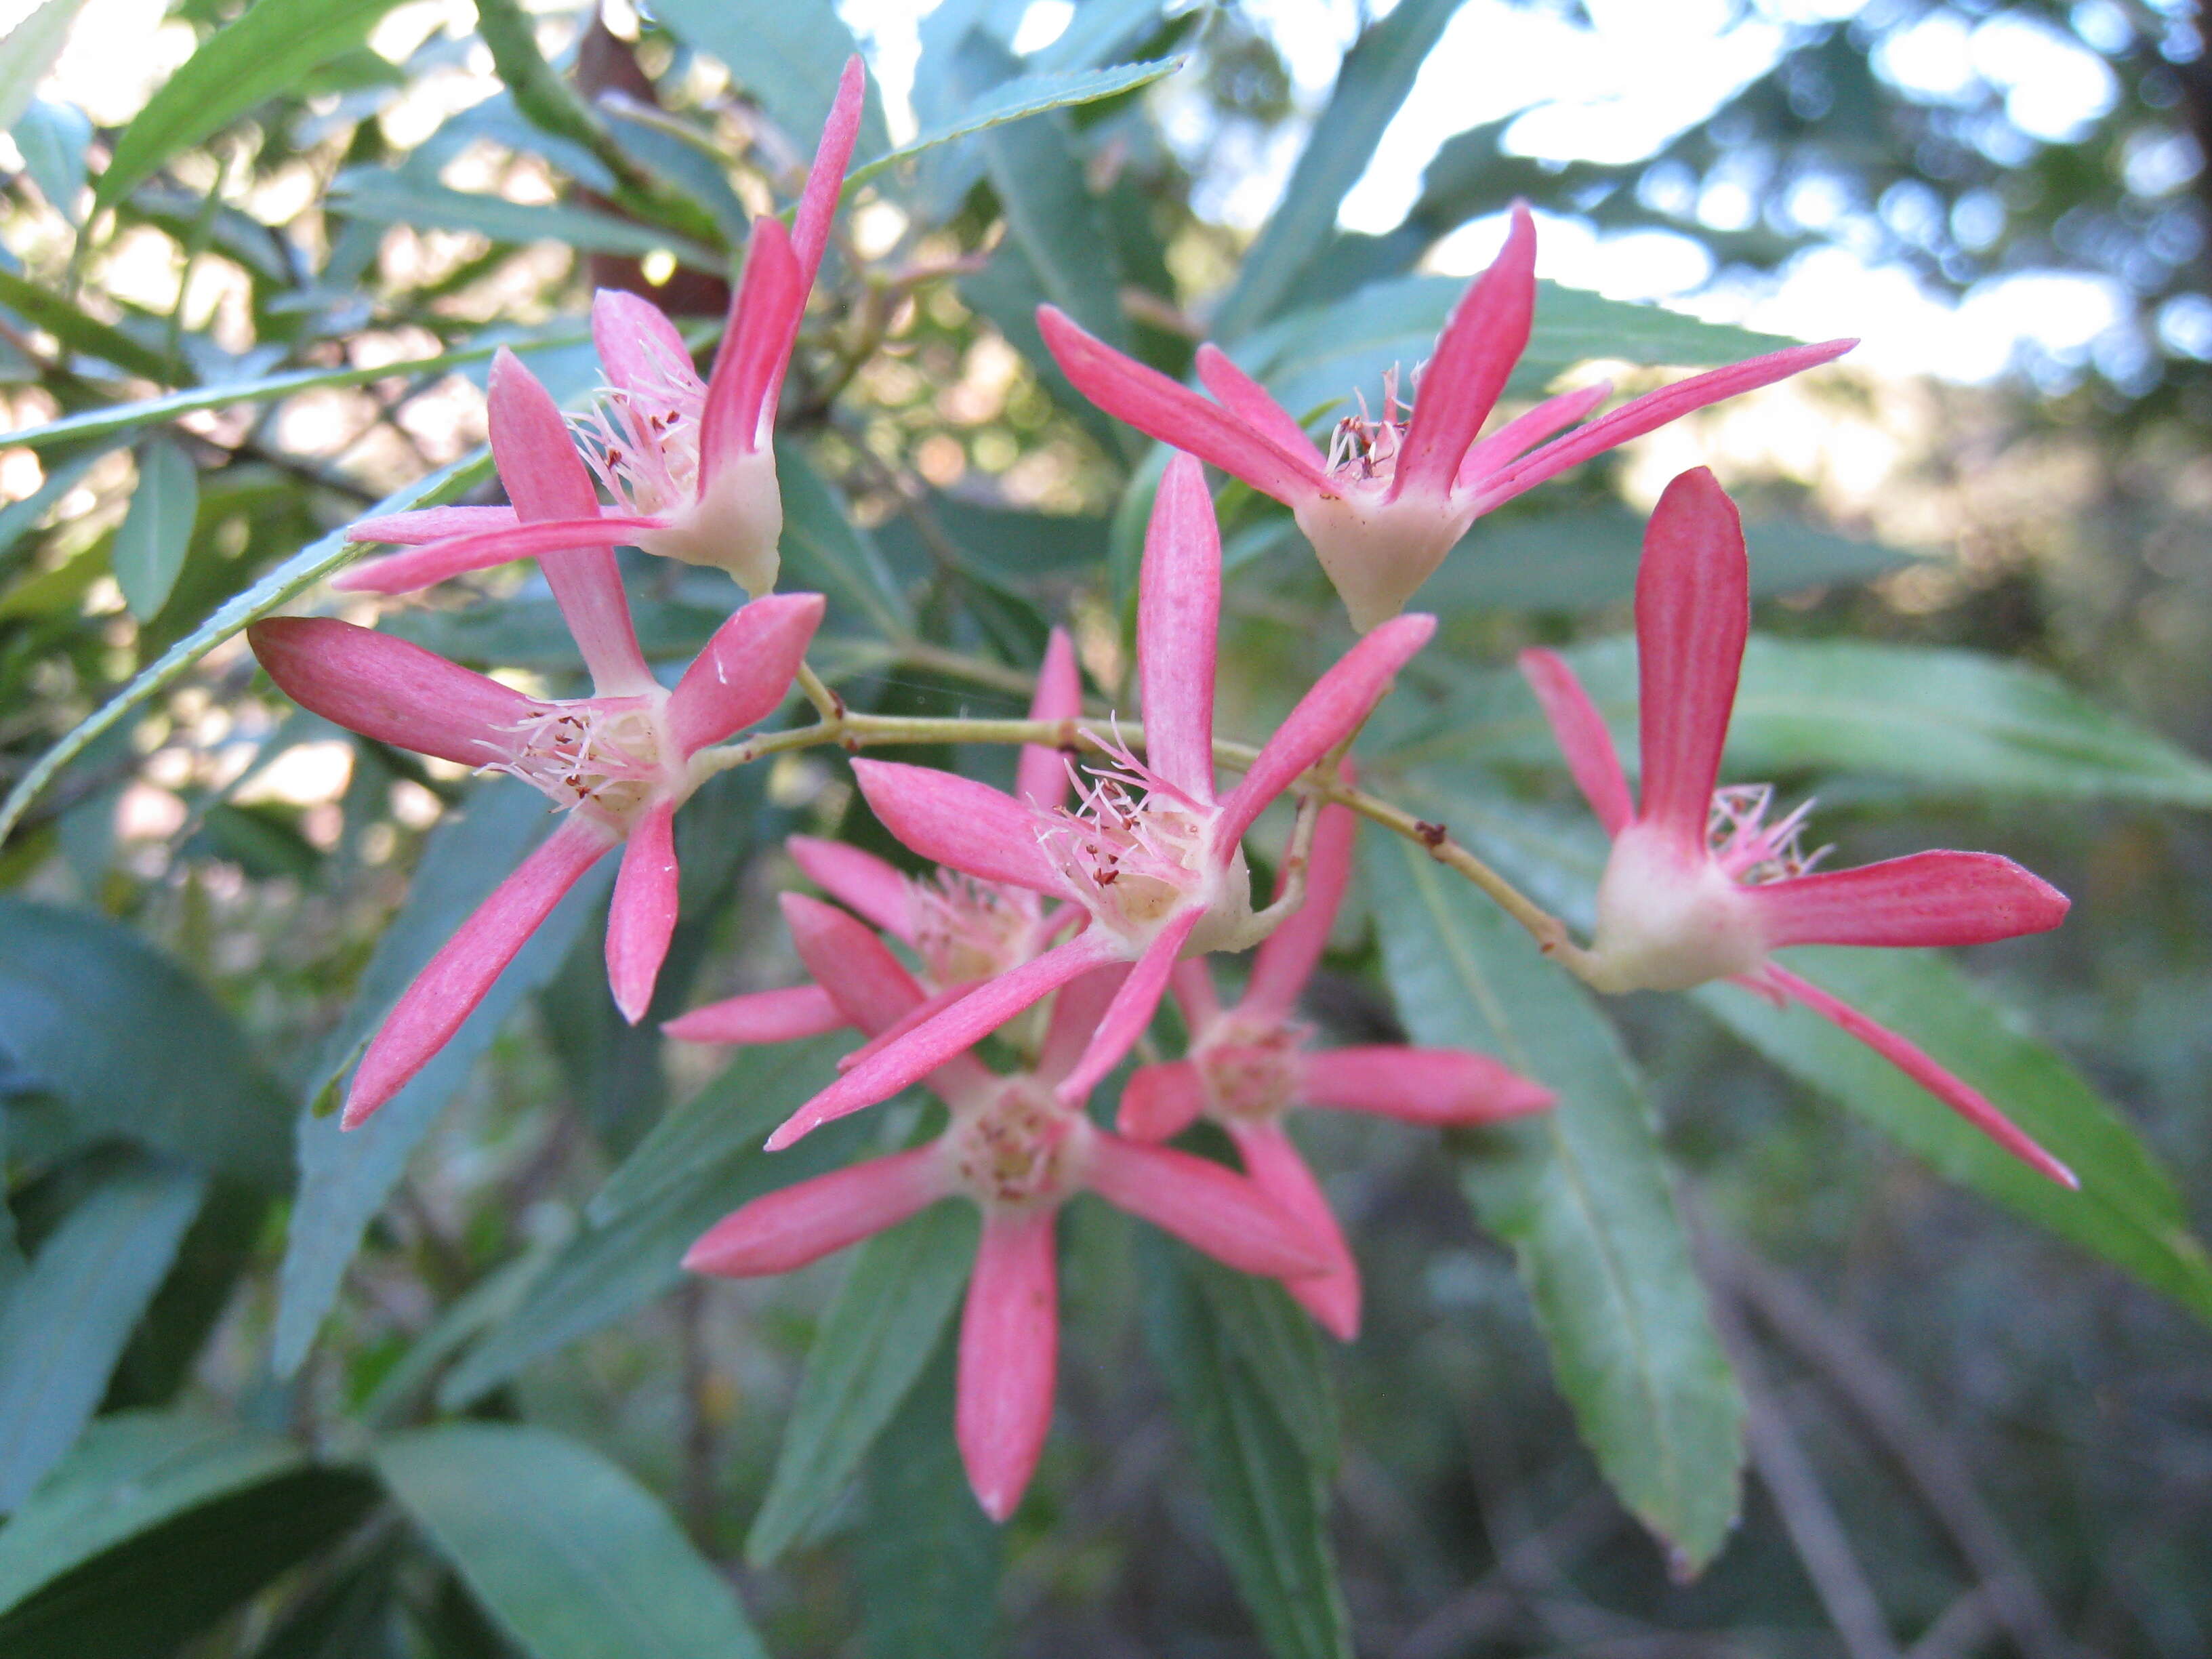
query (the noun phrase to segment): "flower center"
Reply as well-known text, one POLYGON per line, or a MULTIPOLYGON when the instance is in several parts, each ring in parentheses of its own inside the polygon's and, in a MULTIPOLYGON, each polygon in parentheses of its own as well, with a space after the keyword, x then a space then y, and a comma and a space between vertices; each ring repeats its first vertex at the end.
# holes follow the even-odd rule
POLYGON ((1088 1127, 1079 1113, 1057 1103, 1049 1089, 1033 1077, 1011 1078, 990 1103, 951 1131, 958 1177, 979 1202, 989 1206, 1018 1206, 1055 1200, 1066 1195, 1075 1140, 1088 1127))
POLYGON ((599 816, 618 820, 629 817, 668 782, 663 756, 669 751, 659 724, 660 698, 638 698, 613 702, 589 700, 544 705, 537 714, 513 726, 517 740, 508 757, 489 763, 484 769, 507 773, 532 785, 562 808, 587 807, 599 816))
POLYGON ((688 361, 677 361, 659 341, 647 341, 649 370, 631 387, 607 389, 592 410, 571 422, 586 459, 602 485, 624 511, 647 514, 671 514, 690 506, 698 492, 700 434, 706 390, 688 361))
MULTIPOLYGON (((1362 392, 1354 392, 1359 413, 1341 417, 1333 432, 1326 466, 1332 480, 1347 493, 1385 487, 1394 479, 1398 459, 1413 412, 1411 398, 1401 400, 1398 390, 1399 370, 1395 365, 1383 374, 1383 416, 1379 419, 1371 417, 1362 392)), ((1410 379, 1417 389, 1424 366, 1417 367, 1410 379)))
POLYGON ((1717 861, 1733 880, 1747 884, 1759 884, 1800 877, 1813 869, 1832 848, 1823 847, 1807 855, 1799 845, 1813 802, 1808 799, 1771 826, 1763 822, 1774 798, 1771 784, 1723 787, 1715 792, 1709 811, 1708 844, 1717 861))
POLYGON ((1277 1023, 1263 1026, 1238 1021, 1231 1016, 1214 1030, 1194 1054, 1205 1085, 1212 1114, 1225 1120, 1271 1121, 1294 1101, 1297 1093, 1298 1057, 1310 1030, 1299 1024, 1277 1023))
POLYGON ((907 888, 916 945, 933 987, 938 990, 988 978, 1026 963, 1034 955, 1041 908, 1036 895, 943 869, 933 878, 910 878, 907 888))
POLYGON ((1113 764, 1085 773, 1070 767, 1079 799, 1076 808, 1056 807, 1041 815, 1040 842, 1080 900, 1097 919, 1127 937, 1146 937, 1191 901, 1206 902, 1214 884, 1209 866, 1214 809, 1186 795, 1137 760, 1123 746, 1109 749, 1113 764))

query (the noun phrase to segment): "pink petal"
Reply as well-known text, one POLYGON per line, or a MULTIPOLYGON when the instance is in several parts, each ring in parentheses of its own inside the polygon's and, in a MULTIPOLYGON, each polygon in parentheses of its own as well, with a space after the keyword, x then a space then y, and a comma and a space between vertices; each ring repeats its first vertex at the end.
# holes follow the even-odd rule
POLYGON ((1321 453, 1297 421, 1225 354, 1210 343, 1201 343, 1196 353, 1196 368, 1201 383, 1224 407, 1245 423, 1293 456, 1311 454, 1318 464, 1321 453))
MULTIPOLYGON (((521 523, 596 519, 600 509, 591 475, 553 398, 513 354, 502 346, 495 356, 489 380, 488 417, 489 444, 502 482, 521 523)), ((633 696, 654 690, 656 684, 642 658, 611 547, 600 543, 541 551, 540 567, 602 696, 633 696)))
POLYGON ((782 1042, 829 1033, 844 1028, 848 1021, 829 995, 817 986, 810 984, 735 996, 703 1006, 663 1024, 663 1034, 677 1040, 703 1043, 755 1045, 782 1042))
POLYGON ((729 1278, 760 1277, 790 1272, 906 1219, 952 1191, 940 1147, 933 1144, 860 1163, 771 1192, 745 1205, 719 1222, 690 1248, 682 1264, 688 1271, 729 1278))
POLYGON ((478 768, 511 751, 517 726, 536 718, 546 706, 504 684, 459 666, 430 651, 385 634, 331 618, 276 617, 253 623, 247 630, 250 647, 275 683, 295 702, 349 729, 401 748, 478 768))
POLYGON ((641 532, 667 528, 666 521, 658 517, 603 515, 596 519, 526 524, 464 533, 400 554, 363 561, 335 575, 331 586, 342 591, 398 594, 428 586, 459 575, 526 557, 536 557, 586 545, 617 546, 634 543, 641 532))
POLYGON ((1566 662, 1548 650, 1529 649, 1520 653, 1519 663, 1553 732, 1575 782, 1608 835, 1617 836, 1635 817, 1633 803, 1608 727, 1566 662))
POLYGON ((1212 720, 1221 585, 1221 548, 1216 519, 1200 464, 1189 455, 1179 454, 1170 460, 1155 496, 1140 571, 1137 651, 1148 765, 1182 793, 1200 804, 1213 800, 1212 720))
MULTIPOLYGON (((892 1022, 874 1031, 860 1048, 837 1059, 836 1068, 842 1073, 854 1068, 967 995, 979 981, 968 981, 928 994, 892 1022)), ((946 1065, 956 1065, 969 1056, 957 1056, 946 1065)))
POLYGON ((1070 982, 1056 994, 1034 1068, 1035 1076, 1048 1085, 1060 1083, 1078 1064, 1091 1038, 1113 1006, 1130 971, 1127 964, 1116 963, 1095 969, 1070 982))
POLYGON ((1411 1122, 1442 1126, 1486 1123, 1545 1110, 1554 1103, 1553 1092, 1485 1055, 1449 1049, 1373 1045, 1308 1052, 1301 1057, 1300 1098, 1309 1105, 1373 1114, 1411 1122))
POLYGON ((520 522, 513 506, 487 506, 439 507, 416 509, 360 520, 348 527, 349 538, 362 543, 379 543, 399 545, 417 545, 458 535, 510 527, 520 522))
POLYGON ((1748 567, 1739 514, 1710 471, 1699 467, 1680 475, 1664 490, 1647 528, 1636 589, 1642 775, 1639 818, 1659 827, 1668 840, 1686 852, 1702 852, 1749 624, 1748 567))
MULTIPOLYGON (((1082 711, 1079 672, 1072 640, 1064 629, 1055 627, 1051 630, 1028 718, 1036 720, 1065 720, 1078 718, 1082 711)), ((1064 803, 1067 791, 1066 765, 1061 750, 1041 744, 1030 744, 1021 746, 1015 796, 1025 804, 1048 809, 1064 803)))
POLYGON ((1144 1066, 1133 1073, 1122 1089, 1116 1117, 1116 1129, 1123 1135, 1146 1143, 1170 1140, 1193 1124, 1206 1110, 1209 1097, 1197 1062, 1185 1059, 1144 1066))
POLYGON ((1534 300, 1535 232, 1528 207, 1516 202, 1505 244, 1496 260, 1462 296, 1439 337, 1434 356, 1424 371, 1392 487, 1392 498, 1408 491, 1448 496, 1466 456, 1492 410, 1528 341, 1534 300))
POLYGON ((1221 1007, 1206 959, 1201 957, 1179 961, 1170 978, 1170 989, 1182 1012, 1187 1027, 1194 1034, 1219 1016, 1221 1007))
POLYGON ((1505 469, 1485 486, 1476 510, 1484 512, 1593 457, 1651 431, 1698 409, 1834 360, 1858 343, 1845 339, 1787 349, 1684 380, 1638 398, 1590 423, 1535 451, 1505 469))
POLYGON ((1163 996, 1182 948, 1205 912, 1195 908, 1163 926, 1116 989, 1109 1004, 1098 1017, 1080 1058, 1054 1087, 1055 1097, 1065 1104, 1078 1105, 1127 1053, 1146 1030, 1163 996))
POLYGON ((842 909, 799 893, 780 894, 779 902, 802 963, 852 1026, 872 1036, 893 1026, 927 998, 923 988, 872 931, 842 909))
POLYGON ((845 64, 794 218, 792 242, 804 289, 811 289, 818 273, 864 112, 866 73, 861 58, 854 53, 845 64))
POLYGON ((1262 1020, 1281 1020, 1294 1012, 1303 989, 1322 957, 1351 878, 1358 823, 1355 813, 1339 803, 1322 807, 1316 828, 1303 904, 1259 945, 1239 1012, 1262 1020))
POLYGON ((972 1489, 985 1513, 1001 1523, 1014 1511, 1033 1474, 1050 1426, 1057 1361, 1056 1259, 1053 1210, 987 1212, 975 1269, 965 1299, 960 1336, 955 1434, 972 1489))
POLYGON ((2070 902, 2054 887, 2007 858, 1981 852, 1931 851, 1852 869, 1826 872, 1747 887, 1769 948, 1805 944, 1896 946, 1950 946, 1984 943, 2056 928, 2066 915, 2070 902))
POLYGON ((767 1150, 780 1151, 823 1124, 871 1106, 926 1076, 1080 974, 1109 961, 1116 947, 1094 930, 986 982, 896 1043, 848 1073, 808 1102, 767 1139, 767 1150))
POLYGON ((2002 1114, 1984 1096, 1940 1065, 1917 1046, 1797 975, 1769 963, 1759 977, 1870 1047, 1996 1143, 2051 1180, 2073 1190, 2080 1188, 2079 1178, 2002 1114))
POLYGON ((915 941, 912 905, 908 878, 884 860, 848 844, 801 836, 788 836, 785 847, 805 876, 843 904, 865 917, 878 928, 910 945, 915 941))
POLYGON ((623 391, 659 386, 672 366, 690 367, 692 353, 672 321, 657 307, 641 296, 621 289, 602 289, 595 292, 592 309, 592 328, 596 350, 611 385, 623 391))
POLYGON ((678 916, 678 868, 672 836, 673 801, 653 803, 631 823, 610 908, 606 953, 611 989, 617 1007, 629 1023, 636 1024, 647 1010, 678 916))
POLYGON ((1070 381, 1103 410, 1156 439, 1194 455, 1285 503, 1294 506, 1322 491, 1326 483, 1319 458, 1310 441, 1292 449, 1173 380, 1103 344, 1052 306, 1042 306, 1036 317, 1047 346, 1070 381))
POLYGON ((1325 1253, 1254 1183, 1218 1164, 1169 1148, 1138 1143, 1102 1132, 1093 1135, 1085 1183, 1107 1201, 1159 1227, 1242 1272, 1284 1279, 1326 1272, 1331 1265, 1325 1253))
POLYGON ((1364 635, 1316 682, 1266 743, 1250 770, 1223 805, 1216 847, 1226 854, 1267 806, 1302 774, 1359 726, 1402 666, 1435 633, 1435 617, 1410 612, 1382 623, 1364 635))
POLYGON ((923 858, 975 876, 1058 896, 1066 896, 1066 882, 1038 842, 1038 815, 999 790, 935 769, 857 758, 852 765, 862 793, 887 830, 923 858))
POLYGON ((685 672, 670 698, 666 711, 674 740, 685 756, 726 739, 771 714, 785 699, 823 615, 826 601, 818 593, 769 594, 744 605, 721 625, 685 672))
POLYGON ((505 967, 576 881, 615 843, 612 832, 591 819, 571 817, 526 858, 453 933, 403 994, 371 1042, 353 1077, 341 1121, 343 1128, 355 1128, 402 1088, 445 1044, 478 1005, 505 967))
POLYGON ((1285 1279, 1285 1288, 1334 1337, 1348 1343, 1357 1337, 1360 1321, 1361 1285, 1358 1270, 1335 1216, 1312 1172, 1280 1124, 1272 1121, 1236 1123, 1230 1128, 1250 1180, 1331 1263, 1325 1273, 1285 1279))
POLYGON ((708 382, 701 437, 701 492, 703 496, 725 460, 765 449, 775 409, 769 398, 778 386, 795 341, 808 289, 781 222, 769 215, 754 220, 744 271, 708 382))
POLYGON ((1599 381, 1590 386, 1553 397, 1537 404, 1473 446, 1462 461, 1454 488, 1458 491, 1473 492, 1485 485, 1492 474, 1498 473, 1534 446, 1583 419, 1612 393, 1611 381, 1599 381))

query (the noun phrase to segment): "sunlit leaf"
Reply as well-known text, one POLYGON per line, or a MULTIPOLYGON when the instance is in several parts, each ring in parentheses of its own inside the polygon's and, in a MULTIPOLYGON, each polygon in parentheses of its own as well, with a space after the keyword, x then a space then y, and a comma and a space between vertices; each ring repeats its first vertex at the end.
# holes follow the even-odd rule
POLYGON ((167 602, 190 548, 198 500, 197 473, 190 455, 173 440, 157 437, 143 445, 138 456, 138 480, 130 507, 113 541, 110 556, 114 576, 133 615, 143 622, 158 614, 167 602))

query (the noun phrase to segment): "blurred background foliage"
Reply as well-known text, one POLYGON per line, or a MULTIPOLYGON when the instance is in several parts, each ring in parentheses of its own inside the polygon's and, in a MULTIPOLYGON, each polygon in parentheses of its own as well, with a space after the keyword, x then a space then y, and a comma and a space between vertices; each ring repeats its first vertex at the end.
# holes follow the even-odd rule
MULTIPOLYGON (((489 0, 179 0, 165 9, 46 0, 0 48, 0 125, 13 133, 0 246, 0 773, 27 808, 0 855, 0 1299, 1 1653, 283 1659, 748 1654, 1668 1655, 2212 1654, 2212 1274, 2189 1235, 2212 1218, 2212 76, 2185 0, 1489 0, 1198 8, 1143 0, 884 2, 661 0, 648 14, 489 0), (337 526, 432 477, 450 499, 482 485, 482 374, 508 343, 573 406, 593 381, 581 310, 592 284, 638 286, 711 338, 750 216, 787 200, 854 30, 900 93, 859 151, 1030 110, 895 161, 854 197, 784 406, 787 584, 831 595, 823 661, 851 698, 888 711, 1013 713, 1049 621, 1073 618, 1095 685, 1116 695, 1148 454, 1060 382, 1029 319, 1044 297, 1172 374, 1215 337, 1300 409, 1415 361, 1516 194, 1538 207, 1553 271, 1677 312, 1549 288, 1516 396, 1606 371, 1627 385, 1758 347, 1727 321, 1874 337, 1857 360, 1674 428, 1484 521, 1422 597, 1446 627, 1364 745, 1375 779, 1579 917, 1596 858, 1506 663, 1522 643, 1565 643, 1620 716, 1638 514, 1680 467, 1710 461, 1747 504, 1759 613, 1735 765, 1823 799, 1819 829, 1855 862, 1928 844, 2000 847, 2077 896, 2059 934, 1846 981, 2083 1163, 2095 1203, 2035 1191, 1905 1088, 1724 993, 1608 1004, 1622 1046, 1463 894, 1437 899, 1397 844, 1375 845, 1309 1012, 1335 1036, 1520 1044, 1576 1072, 1583 1155, 1626 1194, 1607 1236, 1691 1352, 1674 1374, 1511 1217, 1544 1154, 1341 1124, 1306 1125, 1368 1276, 1368 1329, 1342 1354, 1091 1206, 1069 1214, 1060 1418, 1036 1493, 1001 1537, 973 1510, 946 1433, 953 1223, 766 1285, 683 1284, 681 1248, 725 1209, 889 1130, 863 1123, 770 1161, 752 1150, 828 1056, 681 1052, 619 1022, 604 990, 588 883, 521 957, 446 1054, 358 1136, 311 1111, 411 969, 547 825, 537 798, 353 738, 283 703, 232 635, 347 557, 337 526), (1612 122, 1573 66, 1626 60, 1674 115, 1612 122), (1735 1524, 1735 1398, 1714 1378, 1685 1236, 1741 1393, 1751 1470, 1735 1524), (1459 949, 1503 976, 1503 1026, 1429 971, 1459 949), (1651 1384, 1691 1420, 1680 1442, 1606 1413, 1651 1384), (1437 147, 1403 203, 1362 183, 1408 141, 1437 147)), ((717 781, 683 817, 686 911, 654 1016, 795 974, 773 913, 792 829, 875 838, 837 763, 810 755, 717 781)), ((1335 604, 1284 514, 1231 488, 1224 730, 1258 734, 1346 638, 1335 604)), ((542 583, 509 570, 390 610, 382 626, 559 693, 579 670, 542 583)), ((679 660, 735 600, 719 574, 640 562, 629 574, 649 653, 679 660)))

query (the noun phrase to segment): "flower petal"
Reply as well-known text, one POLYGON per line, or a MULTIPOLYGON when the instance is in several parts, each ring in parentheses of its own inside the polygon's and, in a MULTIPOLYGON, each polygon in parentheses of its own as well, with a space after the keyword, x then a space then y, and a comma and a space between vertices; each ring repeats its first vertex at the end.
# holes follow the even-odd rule
POLYGON ((1329 1260, 1278 1206, 1249 1181, 1217 1163, 1163 1146, 1149 1146, 1098 1131, 1091 1139, 1085 1184, 1105 1200, 1164 1230, 1242 1272, 1285 1279, 1328 1271, 1329 1260))
POLYGON ((1053 1210, 987 1212, 976 1261, 963 1307, 958 1354, 955 1434, 969 1482, 979 1504, 995 1522, 1006 1521, 1017 1506, 1034 1473, 1050 1426, 1057 1365, 1056 1251, 1053 1210))
POLYGON ((1739 514, 1711 472, 1700 467, 1680 474, 1664 490, 1648 526, 1635 590, 1642 764, 1639 820, 1655 825, 1668 843, 1685 854, 1702 854, 1748 629, 1748 566, 1739 514))
POLYGON ((1208 805, 1213 800, 1212 724, 1221 589, 1221 546, 1214 509, 1199 461, 1182 453, 1170 459, 1156 494, 1141 562, 1137 634, 1137 654, 1148 765, 1192 800, 1208 805))
MULTIPOLYGON (((597 519, 600 509, 591 475, 552 397, 511 351, 502 346, 495 356, 488 384, 489 441, 501 479, 520 523, 597 519)), ((657 686, 642 658, 611 546, 600 543, 545 550, 538 554, 540 567, 602 696, 624 696, 649 692, 657 686)))
POLYGON ((2067 915, 2070 901, 2049 884, 2007 858, 1983 852, 1931 851, 1856 868, 1818 872, 1744 889, 1755 908, 1769 948, 1808 944, 1894 946, 1950 946, 1984 943, 2056 928, 2067 915))
POLYGON ((1311 454, 1318 464, 1322 453, 1298 422, 1224 352, 1208 343, 1198 346, 1195 364, 1200 382, 1228 411, 1291 455, 1311 454))
POLYGON ((1202 1115, 1209 1101, 1206 1085, 1197 1063, 1188 1058, 1140 1066, 1123 1085, 1115 1126, 1121 1135, 1147 1143, 1172 1139, 1202 1115))
POLYGON ((1520 653, 1519 665, 1534 693, 1565 757, 1571 775, 1607 834, 1616 836, 1636 816, 1632 799, 1608 727, 1567 663, 1549 650, 1530 649, 1520 653))
POLYGON ((1225 856, 1264 809, 1297 778, 1359 726, 1400 670, 1434 633, 1436 618, 1422 613, 1407 613, 1382 623, 1368 633, 1314 684, 1268 740, 1241 783, 1223 803, 1215 846, 1225 856))
POLYGON ((343 1128, 356 1127, 402 1088, 455 1033, 526 941, 579 878, 614 844, 613 833, 592 820, 572 816, 522 862, 456 931, 408 987, 380 1026, 353 1076, 341 1122, 343 1128))
MULTIPOLYGON (((1051 631, 1029 714, 1032 720, 1071 720, 1080 716, 1082 695, 1079 668, 1072 640, 1064 629, 1054 627, 1051 631)), ((1016 798, 1025 804, 1046 809, 1065 804, 1068 782, 1066 760, 1060 750, 1037 744, 1023 744, 1018 764, 1016 798)))
POLYGON ((780 894, 779 902, 802 963, 851 1025, 870 1037, 891 1027, 927 999, 925 989, 871 930, 842 909, 801 894, 780 894))
POLYGON ((886 861, 849 844, 802 836, 792 836, 786 840, 787 849, 806 877, 848 908, 857 912, 880 930, 911 945, 915 935, 908 878, 886 861))
POLYGON ((1612 395, 1611 381, 1601 381, 1542 401, 1474 444, 1463 459, 1454 486, 1456 491, 1474 493, 1486 487, 1491 476, 1503 471, 1529 448, 1578 422, 1612 395))
POLYGON ((492 506, 449 506, 416 509, 359 520, 347 528, 349 539, 366 544, 378 543, 398 545, 418 545, 458 535, 510 527, 520 522, 514 508, 507 505, 492 506))
POLYGON ((1037 312, 1038 325, 1048 349, 1071 382, 1102 410, 1149 435, 1208 462, 1278 500, 1292 506, 1318 495, 1326 484, 1321 460, 1310 442, 1292 450, 1182 384, 1097 341, 1054 307, 1042 305, 1037 312))
POLYGON ((1466 290, 1438 338, 1435 354, 1424 371, 1392 486, 1392 498, 1410 491, 1448 497, 1476 436, 1494 407, 1528 341, 1534 309, 1535 238, 1534 222, 1525 203, 1514 203, 1507 239, 1495 262, 1466 290))
POLYGON ((1079 975, 1111 959, 1115 946, 1094 930, 979 986, 962 1000, 842 1077, 808 1102, 768 1139, 767 1150, 780 1151, 821 1125, 878 1103, 933 1071, 1079 975))
POLYGON ((811 289, 818 273, 864 112, 866 80, 864 62, 858 53, 849 57, 841 74, 838 89, 825 122, 793 221, 792 241, 804 289, 811 289))
POLYGON ((641 533, 667 528, 659 517, 603 515, 596 519, 514 525, 460 534, 398 554, 363 561, 336 574, 331 585, 340 591, 393 594, 414 591, 478 569, 589 544, 610 547, 634 544, 641 533))
POLYGON ((1251 1182, 1302 1231, 1308 1243, 1330 1261, 1327 1272, 1285 1279, 1285 1289, 1334 1337, 1348 1343, 1357 1337, 1360 1321, 1361 1285, 1357 1267, 1334 1212, 1312 1172, 1279 1121, 1236 1122, 1230 1130, 1251 1182))
POLYGON ((1769 963, 1759 974, 1761 979, 1870 1047, 2002 1148, 2060 1185, 2079 1190, 2079 1177, 2017 1127, 1981 1093, 1940 1065, 1917 1046, 1797 975, 1769 963))
POLYGON ((738 455, 764 451, 775 410, 770 398, 780 383, 796 337, 808 289, 782 222, 765 215, 753 221, 743 276, 732 301, 725 335, 709 376, 701 436, 700 490, 703 497, 722 465, 738 455))
POLYGON ((1358 819, 1350 808, 1334 803, 1322 808, 1316 827, 1303 903, 1259 945, 1239 1012, 1261 1020, 1281 1020, 1295 1012, 1300 994, 1322 956, 1351 878, 1358 819))
POLYGON ((1551 1090, 1520 1076, 1493 1059, 1470 1052, 1392 1045, 1373 1045, 1314 1051, 1300 1056, 1300 1099, 1312 1106, 1373 1114, 1410 1122, 1442 1126, 1486 1123, 1545 1110, 1555 1103, 1551 1090))
POLYGON ((1057 896, 1067 896, 1066 882, 1038 842, 1038 817, 1030 809, 989 786, 931 768, 856 758, 852 766, 863 796, 891 835, 922 857, 975 876, 1057 896))
POLYGON ((819 986, 810 984, 734 996, 694 1010, 662 1024, 664 1035, 680 1041, 704 1043, 755 1045, 782 1042, 828 1033, 844 1028, 848 1023, 839 1007, 819 986))
POLYGON ((1164 926, 1146 947, 1098 1018, 1079 1060, 1054 1087, 1055 1098, 1069 1105, 1079 1105, 1143 1036, 1157 1010, 1185 941, 1206 913, 1195 908, 1164 926))
POLYGON ((678 916, 678 867, 672 830, 676 803, 664 799, 647 807, 630 825, 610 908, 606 955, 611 989, 617 1005, 627 1022, 635 1025, 646 1012, 678 916))
POLYGON ((332 618, 274 617, 254 623, 247 630, 250 648, 276 684, 298 703, 353 731, 392 745, 476 768, 509 753, 517 727, 538 716, 545 706, 513 689, 397 637, 332 618))
POLYGON ((1077 1066, 1091 1037, 1110 1010, 1130 970, 1127 963, 1115 963, 1091 970, 1066 985, 1056 994, 1034 1067, 1034 1075, 1048 1086, 1058 1083, 1077 1066))
POLYGON ((690 369, 691 351, 672 321, 655 306, 638 295, 616 289, 600 289, 594 294, 591 313, 592 331, 598 356, 611 386, 625 392, 660 386, 673 368, 690 369))
POLYGON ((768 1193, 724 1218, 691 1245, 682 1263, 688 1271, 727 1278, 750 1278, 787 1273, 904 1220, 952 1191, 941 1149, 933 1144, 857 1164, 768 1193))
POLYGON ((825 600, 817 593, 769 594, 744 605, 720 626, 684 674, 669 700, 667 713, 672 737, 684 756, 726 739, 770 714, 785 700, 823 613, 825 600))

